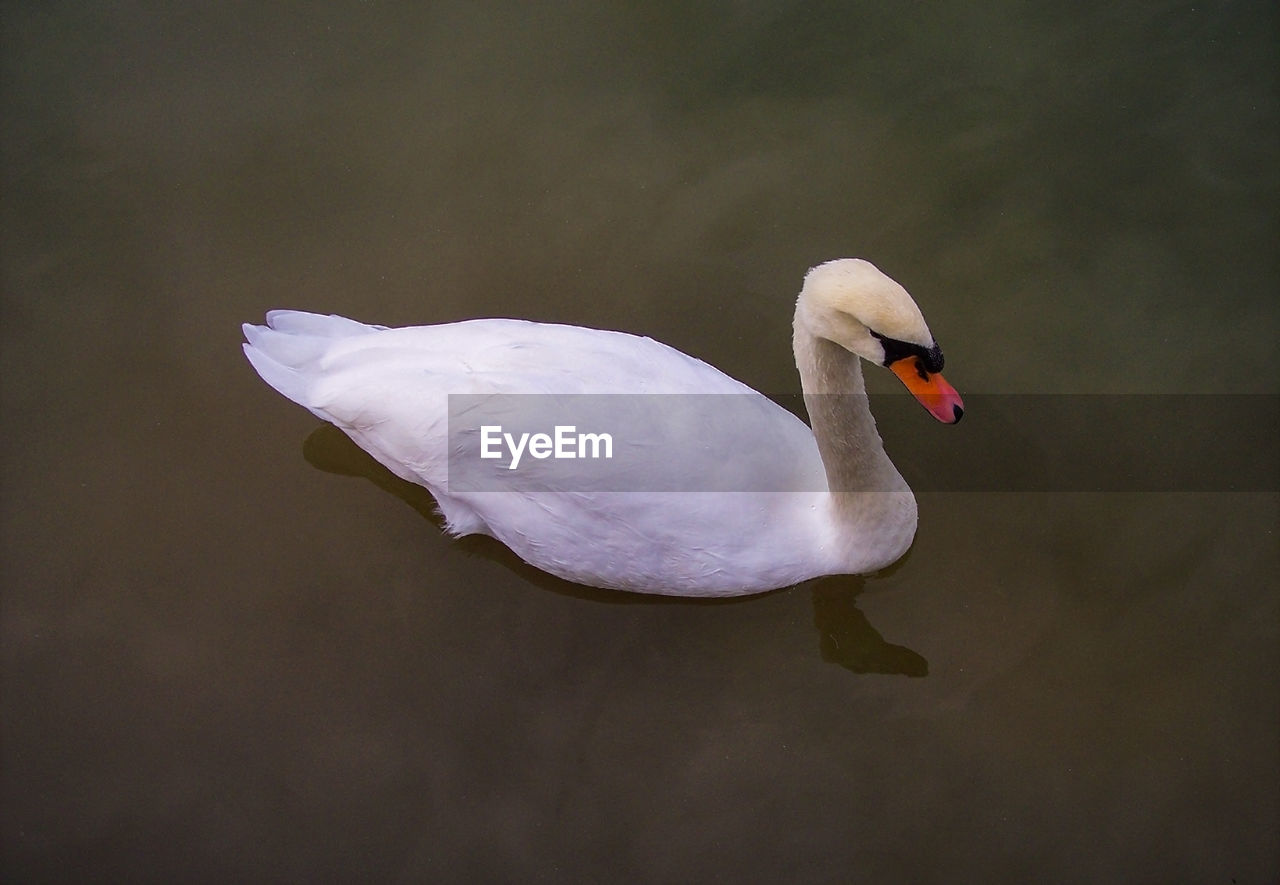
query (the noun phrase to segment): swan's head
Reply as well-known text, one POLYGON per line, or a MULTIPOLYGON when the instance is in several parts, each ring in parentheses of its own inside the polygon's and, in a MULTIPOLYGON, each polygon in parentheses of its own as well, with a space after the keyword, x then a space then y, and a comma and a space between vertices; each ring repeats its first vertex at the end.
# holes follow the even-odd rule
POLYGON ((945 423, 956 423, 964 411, 959 393, 942 377, 943 356, 914 300, 902 286, 863 259, 838 259, 817 266, 808 271, 798 302, 797 319, 811 334, 830 340, 869 361, 890 368, 934 417, 945 423))

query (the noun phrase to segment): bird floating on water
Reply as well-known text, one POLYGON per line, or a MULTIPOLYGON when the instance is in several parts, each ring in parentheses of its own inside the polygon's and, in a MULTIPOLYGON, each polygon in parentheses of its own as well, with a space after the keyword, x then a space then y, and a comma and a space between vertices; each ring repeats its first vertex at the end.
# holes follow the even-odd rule
MULTIPOLYGON (((689 597, 737 596, 788 586, 822 575, 871 573, 896 561, 910 546, 918 524, 915 498, 884 450, 866 396, 860 360, 889 368, 938 421, 955 424, 963 413, 961 396, 942 378, 943 356, 919 309, 904 288, 864 259, 838 259, 809 270, 794 309, 793 348, 812 428, 769 399, 706 363, 649 338, 620 332, 510 319, 480 319, 439 325, 391 328, 299 311, 271 310, 265 326, 244 324, 246 356, 263 379, 280 393, 338 427, 392 473, 430 490, 452 535, 485 534, 502 541, 525 561, 563 579, 598 587, 689 597), (697 445, 671 421, 643 419, 644 440, 628 449, 640 459, 627 467, 625 488, 574 480, 585 460, 551 469, 543 454, 482 474, 497 486, 462 488, 455 467, 464 459, 492 458, 504 441, 502 433, 450 433, 450 396, 466 395, 479 402, 530 394, 558 397, 609 394, 698 396, 681 402, 711 411, 698 424, 697 445), (707 477, 739 466, 742 487, 708 486, 707 477), (735 407, 720 414, 709 395, 730 395, 735 407)), ((509 461, 521 439, 512 435, 509 461)), ((527 434, 521 452, 532 451, 527 434)))

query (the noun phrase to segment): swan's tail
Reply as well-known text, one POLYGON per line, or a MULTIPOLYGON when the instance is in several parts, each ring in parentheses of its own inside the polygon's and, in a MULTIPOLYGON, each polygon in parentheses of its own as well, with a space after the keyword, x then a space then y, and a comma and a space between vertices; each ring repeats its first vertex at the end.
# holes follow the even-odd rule
POLYGON ((247 358, 264 381, 287 398, 311 410, 321 418, 328 418, 315 410, 309 396, 309 391, 320 370, 319 362, 336 339, 365 334, 385 327, 367 325, 340 316, 315 314, 299 311, 275 310, 267 313, 265 326, 246 324, 242 326, 247 342, 242 346, 247 358))

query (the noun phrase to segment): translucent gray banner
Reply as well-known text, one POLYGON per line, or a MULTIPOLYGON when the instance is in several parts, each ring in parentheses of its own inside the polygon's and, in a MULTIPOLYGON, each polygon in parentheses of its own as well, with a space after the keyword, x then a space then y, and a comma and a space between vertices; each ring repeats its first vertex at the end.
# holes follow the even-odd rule
MULTIPOLYGON (((951 427, 934 421, 909 395, 870 396, 869 400, 887 453, 915 492, 1275 492, 1280 489, 1280 395, 966 395, 964 421, 951 427)), ((450 395, 448 479, 452 492, 524 490, 667 492, 789 492, 825 490, 828 482, 808 429, 794 416, 806 414, 800 395, 770 399, 757 395, 494 395, 450 395)), ((857 475, 839 491, 880 491, 881 482, 857 475)), ((836 408, 858 410, 856 402, 840 401, 836 408)))

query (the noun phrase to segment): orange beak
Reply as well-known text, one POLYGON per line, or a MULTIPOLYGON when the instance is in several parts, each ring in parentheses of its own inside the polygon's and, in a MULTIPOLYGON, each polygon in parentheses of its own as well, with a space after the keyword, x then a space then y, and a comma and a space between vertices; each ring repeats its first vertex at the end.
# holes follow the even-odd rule
POLYGON ((927 373, 917 356, 912 355, 896 360, 888 366, 922 405, 938 420, 944 423, 951 424, 958 422, 963 415, 963 402, 957 391, 938 373, 927 373))

